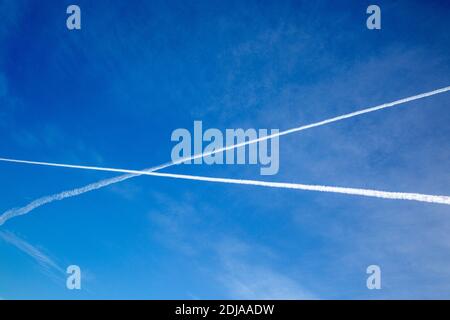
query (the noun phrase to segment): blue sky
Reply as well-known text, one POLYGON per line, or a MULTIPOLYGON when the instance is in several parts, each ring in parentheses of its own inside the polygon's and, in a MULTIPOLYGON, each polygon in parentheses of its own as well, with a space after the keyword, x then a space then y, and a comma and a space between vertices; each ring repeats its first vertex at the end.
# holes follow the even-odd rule
MULTIPOLYGON (((176 128, 192 128, 194 119, 211 128, 278 128, 282 130, 443 87, 450 84, 450 5, 445 1, 376 1, 382 11, 382 30, 370 31, 366 27, 368 1, 198 1, 194 3, 183 1, 76 1, 82 12, 82 30, 69 32, 66 27, 66 7, 74 1, 44 1, 0 0, 0 157, 136 169, 141 169, 168 162, 173 145, 169 137, 176 128)), ((45 206, 0 226, 0 298, 130 299, 301 298, 373 299, 382 298, 450 298, 450 219, 448 206, 330 194, 172 180, 154 177, 140 177, 45 206), (65 276, 61 271, 72 263, 81 266, 83 291, 70 291, 65 288, 65 276), (383 290, 367 290, 365 267, 373 264, 381 266, 383 290)), ((450 195, 449 98, 447 93, 368 115, 280 138, 280 172, 265 180, 450 195)), ((25 205, 37 198, 109 178, 113 174, 0 163, 0 212, 25 205)), ((260 180, 258 166, 182 166, 166 169, 171 172, 260 180)))

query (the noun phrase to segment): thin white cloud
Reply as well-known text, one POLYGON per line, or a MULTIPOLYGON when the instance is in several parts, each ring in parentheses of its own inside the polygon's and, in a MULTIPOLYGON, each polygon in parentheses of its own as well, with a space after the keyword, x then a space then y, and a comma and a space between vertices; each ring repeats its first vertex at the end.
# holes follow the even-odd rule
POLYGON ((236 299, 257 300, 262 299, 266 300, 275 299, 299 300, 316 299, 318 298, 302 286, 289 276, 273 269, 267 263, 261 263, 260 260, 267 260, 267 254, 262 254, 265 259, 261 259, 261 249, 239 241, 233 240, 227 240, 219 245, 217 249, 222 265, 222 269, 218 279, 226 288, 231 299, 236 299))
POLYGON ((293 300, 305 300, 316 299, 316 297, 303 289, 294 281, 288 277, 273 270, 267 268, 250 265, 240 264, 235 261, 231 269, 227 270, 226 274, 220 278, 228 290, 231 298, 236 299, 257 300, 261 299, 268 300, 274 299, 293 300))

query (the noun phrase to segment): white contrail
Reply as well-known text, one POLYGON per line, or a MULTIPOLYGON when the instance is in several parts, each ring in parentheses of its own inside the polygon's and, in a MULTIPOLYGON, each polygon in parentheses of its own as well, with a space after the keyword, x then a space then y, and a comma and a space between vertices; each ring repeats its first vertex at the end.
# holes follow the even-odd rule
POLYGON ((20 250, 28 255, 36 261, 40 265, 44 268, 45 271, 57 271, 60 275, 65 274, 64 269, 60 266, 48 256, 35 247, 24 240, 20 238, 11 232, 5 231, 0 231, 0 238, 16 247, 20 250))
POLYGON ((392 192, 368 189, 350 188, 330 186, 312 185, 293 183, 270 182, 266 181, 254 180, 219 178, 191 175, 177 174, 154 172, 103 167, 88 166, 54 163, 0 158, 0 161, 27 164, 77 169, 124 173, 136 175, 145 175, 170 178, 220 183, 247 185, 251 185, 265 187, 291 189, 314 191, 337 193, 370 197, 374 197, 387 199, 408 200, 433 203, 450 205, 450 196, 397 192, 392 192))
MULTIPOLYGON (((156 167, 149 168, 138 172, 153 172, 159 170, 188 161, 244 146, 277 137, 321 126, 374 111, 392 107, 409 102, 449 91, 450 85, 443 88, 420 94, 369 108, 321 121, 291 129, 234 145, 227 146, 204 154, 198 154, 175 161, 166 163, 156 167)), ((94 190, 141 175, 142 173, 138 174, 127 174, 93 183, 73 190, 65 191, 52 195, 43 197, 36 200, 23 207, 11 209, 3 213, 0 217, 0 226, 11 218, 17 216, 26 214, 39 207, 48 203, 79 195, 94 190)))
POLYGON ((217 149, 207 153, 203 153, 183 158, 177 161, 164 164, 153 170, 154 171, 160 170, 171 166, 183 163, 183 162, 209 156, 214 154, 233 149, 256 143, 270 139, 313 128, 361 115, 392 107, 416 100, 442 93, 450 91, 450 86, 438 89, 391 102, 349 113, 325 120, 302 126, 290 129, 255 139, 217 149))
MULTIPOLYGON (((106 179, 78 188, 39 198, 31 202, 25 206, 18 208, 13 208, 4 212, 0 217, 0 226, 10 219, 17 216, 24 215, 37 208, 49 203, 80 195, 91 191, 105 187, 109 185, 117 183, 138 176, 134 174, 125 174, 117 177, 106 179)), ((154 170, 151 168, 147 170, 154 170)))

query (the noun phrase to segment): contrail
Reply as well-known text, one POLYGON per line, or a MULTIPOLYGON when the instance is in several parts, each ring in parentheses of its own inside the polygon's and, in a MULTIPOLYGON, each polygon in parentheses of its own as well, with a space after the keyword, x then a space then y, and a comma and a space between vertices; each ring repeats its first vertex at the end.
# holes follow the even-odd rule
MULTIPOLYGON (((450 86, 405 98, 373 107, 364 109, 332 118, 269 135, 252 140, 247 141, 234 145, 227 146, 204 154, 198 154, 175 161, 169 162, 155 167, 149 168, 138 172, 152 172, 156 171, 191 160, 207 156, 240 147, 281 136, 321 126, 349 118, 372 112, 383 109, 392 107, 409 102, 449 91, 450 86)), ((81 194, 111 185, 141 175, 142 173, 137 174, 128 174, 108 179, 103 180, 75 189, 40 198, 23 207, 11 209, 3 213, 0 217, 0 226, 12 217, 26 214, 35 209, 41 206, 54 201, 62 200, 66 198, 77 196, 81 194)))
POLYGON ((44 271, 56 271, 61 275, 65 274, 64 269, 60 266, 48 256, 35 247, 24 240, 20 238, 11 232, 5 231, 0 231, 0 238, 16 247, 20 250, 28 255, 36 261, 39 265, 43 267, 44 271))
MULTIPOLYGON (((372 112, 392 107, 431 96, 446 92, 450 90, 450 86, 438 89, 391 102, 368 108, 335 117, 310 124, 301 126, 251 140, 217 149, 206 153, 203 153, 183 158, 174 162, 170 162, 162 165, 151 171, 156 171, 191 160, 195 160, 195 159, 209 156, 214 154, 248 145, 297 132, 329 124, 335 122, 372 112)), ((143 171, 149 171, 148 169, 143 171)))
POLYGON ((124 173, 134 175, 145 175, 170 178, 220 183, 244 185, 249 185, 265 187, 314 191, 337 193, 370 197, 374 197, 387 199, 408 200, 433 203, 450 205, 450 196, 437 195, 433 195, 414 193, 392 192, 368 189, 350 188, 330 186, 312 185, 293 183, 272 182, 257 180, 252 180, 208 177, 204 176, 188 175, 143 171, 103 167, 88 166, 54 163, 0 158, 0 161, 27 164, 56 167, 89 170, 124 173))

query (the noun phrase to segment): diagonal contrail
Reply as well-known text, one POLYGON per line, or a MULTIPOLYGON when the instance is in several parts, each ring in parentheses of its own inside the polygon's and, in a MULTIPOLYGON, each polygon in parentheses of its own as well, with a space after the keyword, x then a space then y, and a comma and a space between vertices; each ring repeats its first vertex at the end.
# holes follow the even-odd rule
POLYGON ((6 242, 13 245, 20 250, 28 255, 32 258, 47 272, 54 271, 61 275, 66 274, 63 268, 59 266, 56 262, 37 248, 26 241, 20 238, 11 232, 5 231, 0 231, 0 238, 6 242))
MULTIPOLYGON (((0 161, 26 164, 77 169, 124 173, 136 175, 145 175, 170 178, 220 183, 244 185, 251 185, 265 187, 291 189, 314 191, 337 193, 370 197, 374 197, 387 199, 408 200, 433 203, 450 205, 450 196, 437 195, 433 195, 414 193, 394 192, 366 189, 316 185, 312 185, 293 183, 272 182, 257 180, 234 179, 226 178, 220 178, 200 176, 143 171, 124 169, 90 166, 75 165, 55 163, 0 158, 0 161)), ((2 221, 0 221, 1 226, 2 221)))
MULTIPOLYGON (((154 167, 143 170, 145 172, 153 172, 159 170, 191 160, 203 157, 255 143, 276 137, 317 127, 360 115, 395 106, 416 100, 446 92, 450 90, 450 86, 439 89, 383 104, 373 107, 346 114, 318 122, 294 128, 273 134, 267 136, 218 149, 204 154, 199 154, 184 158, 174 162, 170 162, 154 167)), ((12 217, 26 214, 35 209, 41 206, 54 201, 62 200, 66 198, 77 196, 81 194, 111 185, 141 175, 142 173, 137 174, 128 174, 108 179, 105 179, 82 187, 48 196, 43 197, 36 200, 23 207, 11 209, 3 213, 0 217, 0 226, 12 217)))

